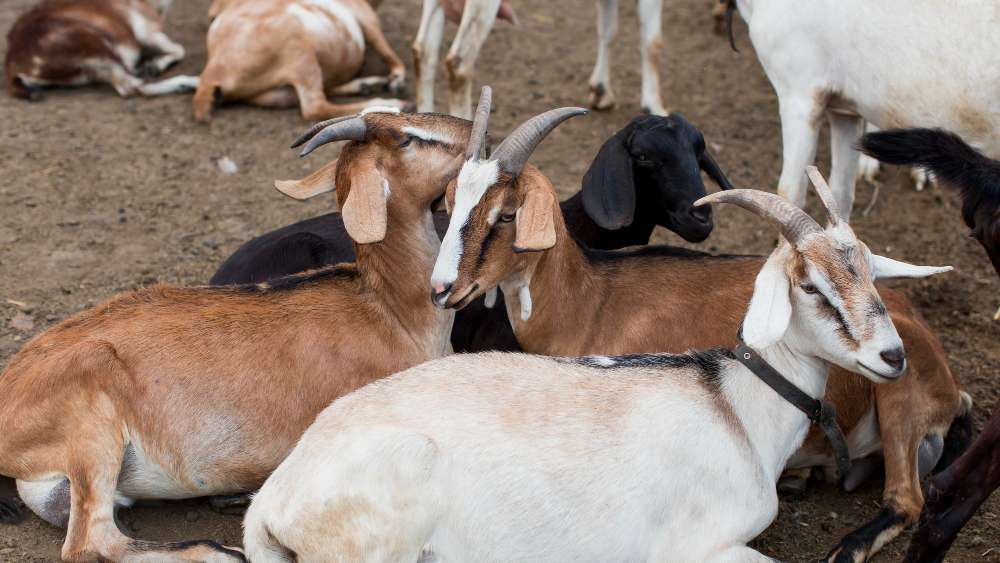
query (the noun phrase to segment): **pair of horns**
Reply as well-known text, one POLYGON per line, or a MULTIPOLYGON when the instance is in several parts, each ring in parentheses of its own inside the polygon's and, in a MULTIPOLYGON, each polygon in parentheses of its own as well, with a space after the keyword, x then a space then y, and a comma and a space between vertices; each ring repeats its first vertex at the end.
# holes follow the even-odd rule
MULTIPOLYGON (((695 202, 696 206, 715 203, 732 203, 773 221, 778 225, 786 239, 793 245, 798 244, 806 235, 823 231, 820 225, 801 209, 779 195, 752 189, 737 189, 717 192, 704 197, 695 202)), ((807 166, 806 171, 824 206, 831 224, 836 225, 842 221, 832 191, 815 166, 807 166)))
MULTIPOLYGON (((507 137, 489 158, 498 162, 501 170, 515 176, 519 174, 533 152, 544 138, 558 125, 570 118, 588 113, 586 109, 575 107, 565 107, 547 111, 524 122, 507 137)), ((487 129, 491 107, 492 95, 490 86, 483 86, 480 99, 475 113, 472 130, 466 152, 467 160, 479 160, 484 157, 487 129)))

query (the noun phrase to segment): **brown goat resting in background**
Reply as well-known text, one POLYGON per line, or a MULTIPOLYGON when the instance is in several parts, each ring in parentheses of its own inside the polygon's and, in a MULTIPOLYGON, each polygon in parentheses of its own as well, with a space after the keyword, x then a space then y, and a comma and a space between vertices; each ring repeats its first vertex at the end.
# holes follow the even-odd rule
POLYGON ((207 34, 208 58, 193 100, 195 120, 202 122, 209 121, 214 103, 226 101, 243 101, 257 106, 282 108, 299 106, 304 119, 315 120, 353 114, 377 106, 400 109, 407 104, 395 99, 378 99, 339 105, 329 101, 327 95, 359 95, 381 87, 395 93, 401 90, 405 77, 405 67, 384 37, 378 17, 370 4, 364 0, 275 0, 268 2, 254 2, 246 0, 216 0, 208 12, 213 19, 207 34), (355 77, 363 67, 366 43, 372 46, 390 68, 388 76, 355 77))
POLYGON ((357 261, 255 285, 224 287, 154 287, 128 292, 68 319, 27 342, 0 375, 0 429, 0 474, 16 478, 22 499, 40 517, 69 529, 61 552, 65 560, 228 561, 243 559, 241 554, 208 541, 167 544, 134 540, 120 533, 113 520, 114 505, 140 498, 176 499, 255 490, 288 453, 315 416, 334 399, 369 382, 451 351, 449 339, 454 313, 436 310, 427 298, 426 284, 439 243, 431 222, 431 207, 457 169, 469 131, 468 122, 447 116, 374 112, 314 128, 307 150, 334 140, 351 140, 337 160, 303 182, 283 183, 282 187, 335 187, 347 229, 356 242, 357 261), (432 140, 413 142, 406 130, 416 131, 432 140))
POLYGON ((163 17, 173 0, 46 0, 19 17, 9 32, 4 71, 7 92, 13 97, 39 100, 41 88, 49 86, 76 86, 94 83, 109 83, 122 96, 141 95, 150 96, 195 90, 198 77, 176 76, 157 82, 146 82, 137 75, 143 73, 160 74, 184 57, 185 49, 170 39, 163 31, 163 17), (142 51, 150 51, 157 54, 144 64, 141 59, 142 51))

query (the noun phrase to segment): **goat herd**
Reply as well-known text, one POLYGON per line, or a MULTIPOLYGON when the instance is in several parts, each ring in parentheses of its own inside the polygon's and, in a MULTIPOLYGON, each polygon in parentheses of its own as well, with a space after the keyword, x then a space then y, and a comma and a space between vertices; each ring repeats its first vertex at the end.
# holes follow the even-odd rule
MULTIPOLYGON (((1000 483, 1000 414, 972 441, 969 397, 950 369, 940 341, 905 295, 875 283, 882 278, 926 277, 952 268, 909 265, 872 252, 849 227, 860 150, 880 161, 912 166, 961 191, 963 218, 1000 272, 1000 164, 979 153, 1000 156, 1000 3, 888 0, 797 3, 789 0, 724 0, 717 13, 746 19, 753 46, 779 98, 784 158, 777 194, 732 186, 697 128, 678 114, 663 116, 658 75, 662 0, 640 0, 643 107, 653 114, 636 118, 606 141, 584 176, 580 193, 561 203, 544 171, 530 164, 532 152, 561 122, 587 113, 579 107, 548 110, 522 123, 494 148, 487 132, 493 95, 486 86, 472 111, 472 65, 496 18, 517 21, 507 0, 425 0, 413 53, 417 71, 417 114, 396 98, 335 105, 326 97, 402 90, 406 68, 384 38, 375 9, 364 0, 214 0, 202 75, 147 81, 142 72, 162 73, 185 54, 161 29, 169 0, 46 0, 19 18, 8 35, 4 81, 11 96, 38 99, 43 87, 106 81, 124 96, 193 91, 194 117, 203 122, 220 102, 238 100, 266 107, 296 107, 315 124, 295 144, 305 156, 336 141, 347 141, 339 156, 303 179, 275 182, 277 190, 300 200, 335 190, 340 210, 263 235, 241 246, 204 287, 154 286, 127 292, 63 321, 22 346, 0 377, 0 475, 15 478, 20 499, 0 500, 0 520, 14 523, 26 508, 66 531, 64 560, 167 561, 771 561, 748 546, 778 515, 777 482, 795 489, 817 468, 850 491, 879 469, 871 454, 884 458, 885 489, 881 511, 828 552, 827 561, 865 561, 911 524, 919 523, 906 560, 940 562, 960 529, 1000 483), (115 509, 139 499, 203 498, 246 509, 242 550, 207 540, 161 543, 128 538, 115 523, 115 509), (646 244, 657 225, 696 243, 710 235, 716 204, 737 205, 774 225, 781 234, 770 257, 721 255, 646 244), (446 18, 460 23, 448 57, 450 115, 433 114, 433 81, 446 18), (821 117, 830 120, 832 159, 830 186, 813 166, 821 117), (358 77, 367 44, 386 61, 389 75, 358 77), (826 213, 822 223, 801 211, 810 182, 826 213), (706 196, 702 171, 723 189, 706 196), (864 134, 865 121, 890 130, 864 134)), ((598 0, 599 55, 591 80, 591 107, 613 106, 609 51, 617 25, 617 1, 598 0)))

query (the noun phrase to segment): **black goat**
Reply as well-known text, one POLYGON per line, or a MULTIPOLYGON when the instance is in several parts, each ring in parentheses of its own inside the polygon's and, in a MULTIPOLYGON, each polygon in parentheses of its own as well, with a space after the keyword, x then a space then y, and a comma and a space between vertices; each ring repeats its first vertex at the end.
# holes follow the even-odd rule
MULTIPOLYGON (((657 225, 670 229, 692 243, 706 239, 713 227, 711 208, 694 208, 692 203, 706 194, 700 172, 704 172, 725 190, 733 187, 707 150, 702 133, 678 113, 667 117, 639 116, 605 142, 584 176, 582 191, 560 204, 569 230, 584 246, 597 249, 611 249, 646 244, 657 225)), ((209 283, 215 285, 254 283, 331 264, 354 261, 352 243, 345 230, 339 213, 334 212, 293 224, 260 236, 244 244, 222 264, 209 283)), ((506 316, 501 294, 493 309, 485 308, 482 298, 457 312, 451 343, 456 352, 474 352, 487 350, 520 351, 506 316)), ((448 226, 448 217, 443 211, 434 215, 436 229, 441 236, 448 226)), ((692 252, 677 248, 679 255, 692 252)))
MULTIPOLYGON (((989 159, 968 145, 958 135, 939 129, 899 129, 866 134, 859 143, 863 152, 883 162, 900 165, 920 166, 931 170, 937 179, 958 189, 961 194, 963 219, 987 253, 996 271, 1000 277, 1000 218, 996 215, 1000 204, 1000 161, 989 159)), ((929 480, 925 507, 905 558, 909 562, 940 562, 962 528, 991 494, 1000 486, 1000 404, 998 404, 991 419, 976 440, 955 462, 929 480)))

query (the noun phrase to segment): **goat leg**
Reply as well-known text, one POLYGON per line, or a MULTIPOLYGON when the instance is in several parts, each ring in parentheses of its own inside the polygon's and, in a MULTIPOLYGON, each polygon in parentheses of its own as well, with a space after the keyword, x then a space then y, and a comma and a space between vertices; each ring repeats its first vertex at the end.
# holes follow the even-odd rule
POLYGON ((250 504, 252 493, 243 493, 245 494, 225 495, 221 495, 209 497, 208 501, 212 510, 218 513, 228 515, 241 515, 245 513, 250 504))

